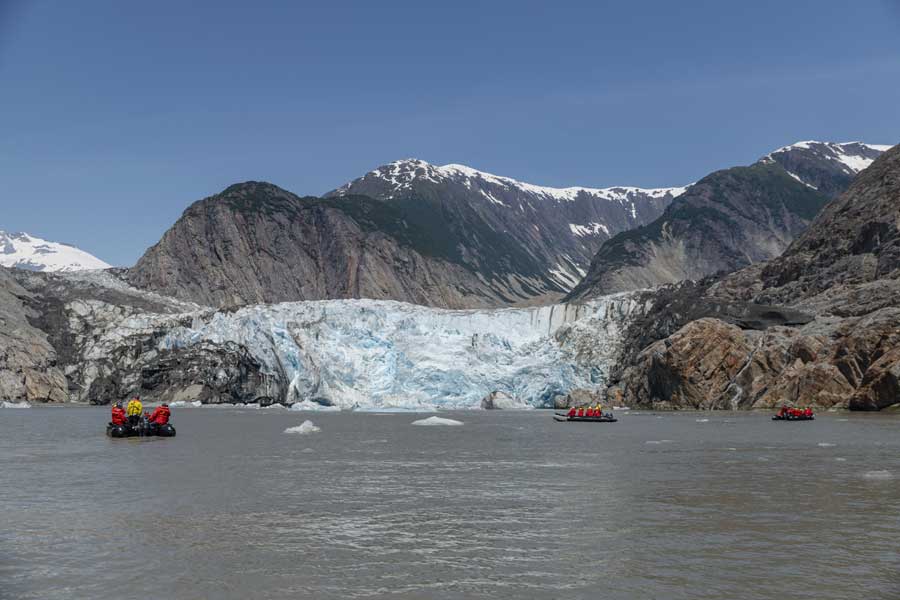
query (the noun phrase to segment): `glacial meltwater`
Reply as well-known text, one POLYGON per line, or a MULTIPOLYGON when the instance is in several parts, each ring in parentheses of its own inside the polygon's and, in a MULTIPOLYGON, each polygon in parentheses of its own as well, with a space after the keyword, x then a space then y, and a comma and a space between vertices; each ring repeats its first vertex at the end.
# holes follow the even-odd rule
POLYGON ((471 411, 439 413, 463 424, 451 427, 413 427, 429 414, 323 413, 202 407, 172 409, 177 438, 111 439, 105 437, 106 408, 33 408, 29 410, 0 409, 0 598, 68 599, 314 599, 377 598, 842 599, 900 598, 900 415, 826 414, 811 422, 775 423, 764 413, 621 413, 615 424, 555 423, 549 411, 471 411), (311 420, 302 433, 284 433, 311 420))

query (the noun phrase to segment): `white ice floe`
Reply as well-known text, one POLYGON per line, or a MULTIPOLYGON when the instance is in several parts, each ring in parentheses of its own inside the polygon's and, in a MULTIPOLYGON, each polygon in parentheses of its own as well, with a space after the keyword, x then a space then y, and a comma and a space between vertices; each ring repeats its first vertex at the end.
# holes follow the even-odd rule
POLYGON ((834 447, 837 445, 833 443, 821 442, 816 445, 823 448, 827 448, 834 447))
POLYGON ((862 475, 864 479, 873 480, 888 480, 893 479, 893 475, 890 471, 886 470, 873 470, 866 472, 862 475))
POLYGON ((175 401, 168 404, 170 408, 176 407, 180 408, 185 407, 198 407, 202 406, 202 402, 198 400, 194 401, 175 401))
POLYGON ((695 419, 695 422, 700 423, 705 423, 709 422, 709 419, 707 418, 702 418, 698 419, 695 419))
POLYGON ((290 427, 284 430, 284 433, 293 434, 307 434, 319 432, 322 430, 317 426, 310 420, 306 420, 300 426, 290 427))
POLYGON ((4 401, 0 403, 0 408, 31 408, 31 405, 27 402, 24 401, 20 402, 12 402, 4 401))
POLYGON ((456 426, 463 425, 463 422, 451 419, 434 416, 418 420, 412 422, 412 425, 423 426, 456 426))

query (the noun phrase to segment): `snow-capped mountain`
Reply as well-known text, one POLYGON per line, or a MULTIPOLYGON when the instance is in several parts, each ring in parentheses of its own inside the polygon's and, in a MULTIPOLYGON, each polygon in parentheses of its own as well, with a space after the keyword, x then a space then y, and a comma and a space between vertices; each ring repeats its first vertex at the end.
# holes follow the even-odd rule
POLYGON ((642 197, 659 198, 678 195, 684 191, 684 187, 659 188, 655 189, 624 186, 604 188, 573 187, 559 188, 536 185, 481 171, 460 164, 434 165, 422 160, 412 158, 397 161, 381 166, 362 177, 336 189, 329 195, 343 195, 356 192, 363 183, 371 184, 373 188, 381 183, 385 184, 376 195, 387 199, 405 196, 415 192, 415 184, 425 182, 442 185, 460 184, 476 192, 489 202, 505 206, 511 206, 496 196, 507 196, 512 193, 524 196, 529 200, 572 201, 582 196, 588 196, 630 206, 636 211, 642 197), (502 190, 501 194, 493 194, 497 190, 502 190))
POLYGON ((736 167, 715 172, 701 179, 669 206, 658 219, 646 227, 619 235, 603 244, 596 256, 586 277, 568 297, 573 299, 656 286, 688 279, 697 279, 719 272, 730 272, 748 265, 777 257, 800 235, 828 201, 844 192, 856 176, 890 147, 857 142, 841 143, 802 141, 773 151, 749 167, 736 167))
MULTIPOLYGON (((505 277, 516 273, 546 279, 537 285, 538 294, 555 293, 568 290, 579 281, 600 244, 619 232, 637 227, 655 219, 673 199, 685 191, 684 187, 649 189, 627 186, 604 188, 573 187, 559 188, 536 185, 454 164, 439 166, 417 159, 406 159, 384 165, 331 192, 327 196, 363 195, 387 201, 428 205, 461 237, 465 237, 467 224, 476 219, 493 235, 500 236, 510 245, 523 249, 527 263, 516 261, 498 275, 505 277)), ((471 265, 477 264, 479 254, 490 255, 501 249, 481 240, 471 240, 473 248, 481 245, 472 256, 471 265)))
POLYGON ((851 180, 861 171, 869 166, 877 158, 892 146, 886 145, 867 144, 859 141, 842 143, 815 141, 801 141, 778 149, 763 157, 759 162, 779 164, 794 178, 812 188, 834 197, 847 188, 851 180))
POLYGON ((0 230, 0 266, 17 268, 35 271, 73 271, 111 268, 110 265, 90 254, 73 246, 61 243, 48 241, 22 232, 14 233, 7 233, 0 230))

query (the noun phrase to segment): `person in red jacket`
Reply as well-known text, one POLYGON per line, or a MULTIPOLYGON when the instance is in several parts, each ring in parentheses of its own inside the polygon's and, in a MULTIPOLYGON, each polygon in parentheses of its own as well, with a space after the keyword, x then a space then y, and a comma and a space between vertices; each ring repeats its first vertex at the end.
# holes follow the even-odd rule
POLYGON ((121 402, 116 402, 112 409, 111 417, 111 421, 113 425, 125 425, 126 421, 126 414, 122 406, 121 402))
POLYGON ((155 409, 149 417, 149 423, 152 425, 162 426, 167 424, 170 417, 170 410, 166 402, 155 408, 155 409))

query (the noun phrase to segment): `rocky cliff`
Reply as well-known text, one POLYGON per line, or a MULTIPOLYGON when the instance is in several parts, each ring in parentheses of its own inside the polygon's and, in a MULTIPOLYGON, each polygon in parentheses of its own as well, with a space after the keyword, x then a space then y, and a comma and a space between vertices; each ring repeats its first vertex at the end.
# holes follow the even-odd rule
POLYGON ((767 408, 785 403, 866 410, 875 410, 900 403, 900 295, 900 148, 893 148, 860 174, 845 194, 830 203, 783 255, 766 263, 752 266, 726 276, 661 288, 641 296, 652 307, 630 327, 611 393, 634 405, 665 408, 767 408))
POLYGON ((35 297, 17 283, 11 270, 0 266, 0 400, 52 402, 64 402, 68 399, 66 378, 58 365, 57 354, 44 332, 32 325, 28 319, 38 316, 38 312, 28 306, 35 297))
POLYGON ((128 280, 135 286, 211 306, 225 306, 334 298, 367 298, 400 300, 419 304, 451 308, 492 306, 510 304, 538 296, 548 288, 540 265, 524 251, 473 221, 467 230, 472 239, 494 246, 495 253, 474 253, 473 246, 446 228, 441 214, 424 205, 390 204, 362 196, 344 196, 330 199, 300 198, 271 184, 252 182, 230 186, 222 193, 193 204, 170 230, 128 271, 128 280))
POLYGON ((600 247, 586 276, 568 296, 571 301, 609 293, 652 287, 689 279, 698 279, 720 272, 729 272, 779 256, 806 227, 828 200, 845 190, 854 176, 888 148, 857 143, 835 144, 816 142, 802 142, 775 151, 749 167, 739 167, 716 172, 702 179, 677 198, 658 219, 645 226, 618 234, 600 247))

